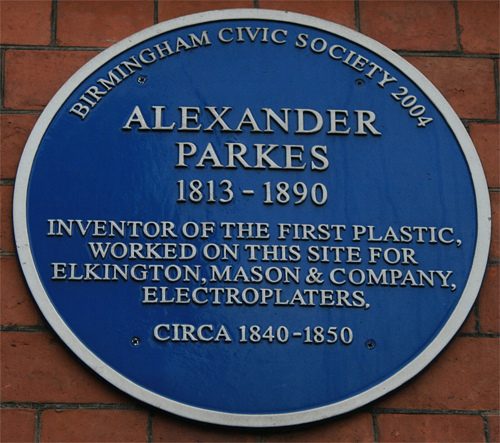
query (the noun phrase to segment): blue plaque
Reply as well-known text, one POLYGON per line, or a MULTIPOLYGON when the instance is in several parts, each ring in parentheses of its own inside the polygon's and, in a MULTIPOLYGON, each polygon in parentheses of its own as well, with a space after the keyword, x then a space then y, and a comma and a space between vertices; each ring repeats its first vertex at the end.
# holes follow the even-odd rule
POLYGON ((51 326, 79 358, 118 388, 151 405, 190 418, 220 424, 244 426, 281 426, 313 421, 351 411, 391 391, 418 373, 447 345, 465 319, 478 293, 487 261, 490 232, 488 191, 478 156, 461 122, 439 92, 411 65, 381 44, 342 26, 304 15, 262 10, 212 11, 164 22, 136 34, 101 53, 77 72, 52 99, 37 123, 23 153, 15 189, 14 211, 16 240, 22 266, 33 295, 51 326))

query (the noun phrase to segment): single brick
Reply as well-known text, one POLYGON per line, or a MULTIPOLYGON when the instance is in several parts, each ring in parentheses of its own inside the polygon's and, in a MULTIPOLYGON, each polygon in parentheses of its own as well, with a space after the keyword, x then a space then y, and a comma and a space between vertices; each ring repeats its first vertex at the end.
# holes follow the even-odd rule
POLYGON ((373 422, 371 414, 365 413, 356 413, 343 418, 334 418, 318 424, 312 424, 300 430, 286 428, 263 436, 266 442, 303 442, 307 441, 312 442, 374 442, 373 427, 373 422))
POLYGON ((31 409, 0 409, 0 441, 5 443, 12 442, 24 442, 35 441, 36 411, 31 409))
POLYGON ((154 442, 193 442, 197 441, 210 442, 260 442, 260 431, 251 429, 245 430, 240 430, 188 420, 164 413, 160 413, 153 417, 153 424, 152 428, 153 432, 152 438, 154 442))
POLYGON ((147 442, 148 415, 145 411, 122 410, 83 410, 46 410, 41 413, 41 425, 40 440, 45 442, 147 442))
POLYGON ((48 45, 51 41, 51 20, 52 0, 24 1, 16 1, 2 0, 0 3, 0 43, 5 44, 28 45, 48 45))
POLYGON ((0 188, 0 252, 16 252, 13 230, 12 215, 13 186, 1 185, 0 188))
POLYGON ((456 337, 448 347, 418 376, 414 378, 396 392, 379 401, 375 406, 385 408, 424 409, 493 410, 498 407, 499 399, 499 338, 456 337))
POLYGON ((108 384, 86 367, 50 333, 29 333, 12 331, 1 333, 1 375, 2 379, 1 394, 2 401, 33 402, 57 402, 86 403, 90 402, 109 403, 132 403, 130 399, 108 384))
POLYGON ((479 124, 474 123, 469 125, 469 132, 479 155, 487 179, 488 187, 500 187, 500 124, 487 124, 483 123, 479 124))
POLYGON ((437 88, 449 102, 460 118, 481 119, 496 119, 495 89, 493 60, 481 59, 434 57, 406 57, 406 59, 424 74, 437 88))
POLYGON ((491 415, 487 417, 488 432, 489 442, 493 443, 494 442, 500 442, 500 415, 491 415))
POLYGON ((272 442, 276 441, 291 442, 300 441, 323 442, 342 442, 346 441, 367 442, 373 441, 373 428, 371 414, 360 413, 339 419, 333 419, 316 424, 308 425, 300 429, 294 428, 281 428, 274 430, 259 431, 250 429, 246 430, 234 430, 230 432, 225 428, 217 426, 188 421, 165 415, 159 415, 153 418, 153 441, 177 442, 184 441, 231 441, 246 442, 261 441, 272 442))
POLYGON ((0 257, 0 278, 2 283, 0 287, 0 297, 1 301, 0 308, 0 313, 1 325, 38 325, 39 315, 35 303, 25 282, 17 257, 0 257))
POLYGON ((97 54, 96 52, 78 51, 53 51, 7 50, 5 54, 5 88, 4 107, 10 109, 33 110, 42 110, 57 91, 80 67, 97 54))
POLYGON ((342 0, 297 0, 293 1, 273 0, 259 0, 259 8, 283 10, 293 12, 305 14, 318 17, 327 20, 355 29, 356 28, 355 17, 355 6, 353 0, 346 1, 342 0))
POLYGON ((58 5, 57 30, 57 44, 61 46, 102 47, 107 47, 137 32, 154 24, 154 0, 137 0, 135 1, 60 1, 58 5))
POLYGON ((0 174, 0 178, 4 179, 9 178, 15 178, 18 165, 23 149, 31 131, 39 115, 29 114, 2 114, 0 117, 0 134, 1 140, 0 147, 1 151, 0 174))
POLYGON ((490 192, 490 198, 492 218, 492 230, 490 250, 489 257, 491 259, 498 260, 500 257, 500 214, 499 210, 500 206, 500 193, 496 192, 490 192))
POLYGON ((480 331, 486 333, 500 333, 500 301, 498 295, 500 292, 499 284, 500 280, 500 265, 496 264, 488 266, 479 296, 479 315, 480 331))
POLYGON ((485 442, 482 417, 478 416, 457 415, 393 414, 380 414, 377 419, 379 435, 379 441, 385 442, 485 442))
POLYGON ((364 33, 394 50, 441 51, 458 49, 455 24, 455 14, 452 1, 373 1, 361 0, 359 4, 360 18, 360 30, 364 33))
POLYGON ((475 313, 475 307, 477 303, 477 299, 475 304, 469 313, 465 321, 461 327, 459 331, 461 333, 472 333, 477 332, 476 318, 475 313))
POLYGON ((499 44, 500 40, 499 25, 499 19, 500 13, 498 1, 484 1, 474 0, 470 1, 458 0, 458 8, 459 24, 461 45, 464 52, 473 53, 491 53, 496 54, 500 51, 499 44))
POLYGON ((215 10, 237 8, 254 8, 254 4, 253 0, 218 0, 214 1, 192 0, 159 0, 158 5, 158 18, 159 22, 182 16, 210 10, 215 10))

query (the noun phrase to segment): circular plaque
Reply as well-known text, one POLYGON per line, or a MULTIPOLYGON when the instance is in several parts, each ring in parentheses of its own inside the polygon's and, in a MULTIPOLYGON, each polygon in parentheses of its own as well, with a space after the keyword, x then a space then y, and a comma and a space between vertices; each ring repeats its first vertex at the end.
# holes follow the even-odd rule
POLYGON ((183 416, 213 423, 243 426, 281 426, 313 421, 351 411, 395 389, 423 369, 449 342, 467 316, 479 290, 487 260, 490 232, 488 191, 478 156, 461 122, 437 90, 414 67, 382 45, 351 30, 320 19, 290 13, 260 10, 230 10, 202 13, 158 24, 112 46, 85 65, 60 89, 40 117, 23 153, 16 182, 14 205, 15 233, 21 264, 34 297, 51 326, 78 357, 112 384, 144 402, 183 416))

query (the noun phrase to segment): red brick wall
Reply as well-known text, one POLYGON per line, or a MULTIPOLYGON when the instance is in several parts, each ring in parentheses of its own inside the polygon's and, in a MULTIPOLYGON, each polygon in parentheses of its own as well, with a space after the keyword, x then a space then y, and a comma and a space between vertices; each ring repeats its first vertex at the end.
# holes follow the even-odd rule
POLYGON ((0 253, 1 277, 1 441, 374 441, 500 441, 499 418, 499 195, 499 3, 495 1, 399 1, 211 0, 65 1, 61 0, 15 1, 1 0, 1 91, 1 148, 0 190, 1 198, 0 253), (469 131, 483 163, 490 191, 493 215, 493 233, 489 264, 479 298, 459 334, 434 362, 417 377, 395 392, 352 414, 311 425, 277 430, 246 430, 212 426, 178 418, 146 406, 121 393, 81 364, 52 332, 41 316, 23 279, 16 255, 12 231, 12 194, 17 164, 30 131, 47 102, 70 75, 104 48, 154 23, 190 13, 233 7, 281 9, 314 15, 356 29, 395 50, 425 74, 447 98, 469 131))

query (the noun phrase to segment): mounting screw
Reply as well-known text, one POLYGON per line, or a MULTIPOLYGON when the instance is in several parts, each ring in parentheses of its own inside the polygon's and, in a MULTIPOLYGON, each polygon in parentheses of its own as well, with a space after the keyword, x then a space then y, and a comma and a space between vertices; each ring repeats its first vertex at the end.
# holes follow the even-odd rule
POLYGON ((140 75, 139 77, 138 75, 137 82, 140 84, 145 84, 147 80, 147 77, 142 75, 140 75))
POLYGON ((136 337, 132 337, 130 340, 130 344, 133 346, 139 346, 141 341, 140 338, 136 337))
POLYGON ((369 350, 373 350, 376 346, 376 342, 374 340, 370 339, 365 342, 365 347, 369 350))
POLYGON ((354 83, 355 83, 356 86, 360 87, 364 85, 365 83, 366 82, 362 79, 356 79, 354 83))

